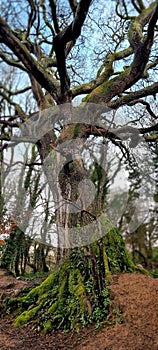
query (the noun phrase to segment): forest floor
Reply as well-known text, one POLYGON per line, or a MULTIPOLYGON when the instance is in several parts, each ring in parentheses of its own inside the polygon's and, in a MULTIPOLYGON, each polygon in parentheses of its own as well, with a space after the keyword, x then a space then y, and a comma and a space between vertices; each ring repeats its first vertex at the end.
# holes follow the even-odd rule
MULTIPOLYGON (((64 334, 59 330, 45 336, 33 330, 28 326, 22 329, 15 329, 13 326, 14 317, 7 315, 0 319, 0 350, 31 350, 35 349, 40 350, 103 350, 158 350, 158 280, 138 273, 125 273, 114 276, 113 281, 110 286, 111 296, 111 314, 117 314, 115 324, 96 330, 93 326, 80 330, 77 334, 76 332, 64 334)), ((18 280, 11 276, 5 276, 4 271, 0 270, 0 296, 3 297, 3 293, 10 295, 16 295, 19 289, 27 286, 31 287, 32 282, 26 281, 18 280)))

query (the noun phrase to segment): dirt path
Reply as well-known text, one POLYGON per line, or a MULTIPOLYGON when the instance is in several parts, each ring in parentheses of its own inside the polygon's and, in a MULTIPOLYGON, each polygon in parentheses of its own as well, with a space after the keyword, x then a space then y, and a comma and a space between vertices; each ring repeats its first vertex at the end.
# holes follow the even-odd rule
POLYGON ((76 350, 143 350, 158 350, 158 279, 154 279, 140 274, 122 274, 119 278, 117 283, 111 286, 111 295, 113 298, 113 307, 118 308, 123 312, 123 324, 117 324, 111 328, 105 328, 99 331, 96 336, 88 340, 82 341, 80 345, 76 347, 76 350))
POLYGON ((10 275, 6 275, 6 271, 2 269, 0 269, 0 300, 2 299, 3 295, 3 293, 14 296, 18 293, 19 289, 23 288, 23 287, 27 286, 27 282, 25 281, 19 280, 14 277, 10 275))
MULTIPOLYGON (((123 314, 123 323, 121 324, 117 323, 112 326, 104 328, 96 332, 93 327, 81 330, 79 334, 62 334, 60 331, 44 336, 32 330, 28 327, 19 330, 13 328, 12 324, 13 320, 8 317, 0 320, 0 350, 9 350, 13 349, 20 350, 31 350, 35 349, 40 350, 45 350, 49 349, 54 350, 68 350, 72 349, 77 350, 158 350, 158 279, 154 279, 140 274, 123 274, 118 277, 114 278, 114 281, 110 288, 111 290, 112 304, 111 309, 116 312, 121 310, 123 314)), ((2 284, 3 276, 1 276, 0 287, 2 284)))

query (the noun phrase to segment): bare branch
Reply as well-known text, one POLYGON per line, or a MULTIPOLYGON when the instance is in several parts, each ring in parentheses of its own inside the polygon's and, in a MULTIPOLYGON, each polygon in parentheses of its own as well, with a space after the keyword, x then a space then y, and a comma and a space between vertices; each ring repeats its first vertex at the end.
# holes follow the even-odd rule
POLYGON ((41 9, 42 7, 43 14, 43 18, 45 23, 50 30, 51 30, 53 36, 54 38, 55 34, 54 30, 52 26, 48 20, 46 14, 46 8, 44 0, 41 0, 40 3, 41 9))
POLYGON ((116 7, 116 14, 122 19, 128 20, 134 18, 132 17, 128 14, 128 13, 126 4, 124 0, 122 1, 123 3, 124 14, 125 13, 124 15, 123 13, 119 8, 120 4, 120 0, 117 0, 116 7))
POLYGON ((57 84, 56 80, 49 76, 49 75, 38 62, 34 58, 27 49, 13 33, 7 23, 0 17, 0 37, 1 41, 7 45, 23 63, 29 72, 31 72, 35 78, 41 85, 43 87, 53 96, 54 96, 55 100, 58 100, 57 93, 57 88, 58 84, 57 84))
POLYGON ((109 102, 108 105, 109 107, 114 108, 114 109, 129 103, 134 100, 137 99, 148 96, 152 95, 155 96, 158 92, 158 83, 155 83, 147 87, 134 92, 132 92, 125 96, 123 96, 114 101, 109 102))
POLYGON ((156 142, 158 139, 158 132, 157 134, 153 134, 148 136, 144 136, 146 142, 156 142))
POLYGON ((83 94, 87 94, 91 92, 100 85, 106 81, 114 74, 113 69, 113 64, 114 62, 127 57, 131 55, 133 53, 133 49, 130 47, 128 48, 108 55, 105 59, 102 65, 99 69, 97 74, 97 78, 88 83, 83 84, 78 86, 73 89, 72 90, 72 96, 73 98, 78 95, 83 94))
POLYGON ((5 125, 3 126, 15 127, 19 127, 19 124, 18 123, 14 123, 9 121, 0 119, 0 124, 5 125))
POLYGON ((134 0, 131 0, 132 3, 134 7, 137 11, 139 13, 141 13, 141 9, 139 5, 140 4, 136 4, 138 3, 134 0))
POLYGON ((15 111, 16 114, 17 112, 17 115, 20 119, 24 121, 26 119, 26 115, 23 110, 18 103, 13 102, 9 96, 3 92, 1 92, 1 96, 11 105, 14 107, 15 111))
POLYGON ((148 44, 151 48, 152 42, 153 44, 154 34, 154 30, 156 23, 158 19, 158 5, 157 5, 152 17, 150 21, 149 22, 147 33, 147 36, 144 44, 147 49, 148 44))
POLYGON ((157 133, 158 129, 158 123, 150 127, 143 128, 139 128, 139 132, 143 134, 148 133, 154 131, 156 131, 157 133))
POLYGON ((145 105, 146 107, 146 109, 148 112, 152 117, 152 118, 157 119, 158 117, 158 116, 155 115, 151 108, 149 103, 146 101, 139 99, 137 100, 135 100, 133 101, 128 104, 129 105, 131 106, 139 103, 145 105))
POLYGON ((142 0, 137 0, 139 6, 141 10, 144 10, 145 8, 145 6, 142 0))
MULTIPOLYGON (((6 149, 8 148, 8 143, 4 143, 0 148, 0 152, 2 152, 6 149)), ((2 139, 1 138, 1 140, 2 140, 2 139)))
POLYGON ((56 53, 57 62, 57 66, 60 78, 61 86, 61 97, 63 102, 70 101, 70 80, 67 72, 66 65, 66 60, 65 53, 66 45, 68 42, 76 40, 79 36, 87 14, 90 5, 92 1, 93 0, 80 0, 75 15, 75 17, 72 23, 67 27, 55 36, 53 45, 56 53))
POLYGON ((49 3, 51 10, 52 17, 54 25, 55 32, 58 34, 60 31, 57 18, 56 11, 56 2, 53 0, 49 0, 49 3))
POLYGON ((31 73, 29 75, 32 87, 33 94, 37 102, 39 108, 43 110, 45 108, 42 108, 43 104, 44 96, 42 89, 40 85, 31 73))
POLYGON ((68 0, 72 11, 74 16, 75 16, 77 8, 77 4, 78 5, 76 0, 68 0))
POLYGON ((0 52, 0 56, 4 62, 6 62, 8 65, 19 68, 19 69, 24 71, 27 72, 26 68, 21 64, 19 63, 20 62, 12 59, 10 59, 2 52, 0 52))
POLYGON ((31 28, 36 19, 36 8, 35 4, 33 0, 27 0, 30 6, 31 10, 30 15, 29 13, 28 23, 26 35, 26 40, 29 37, 31 28))
POLYGON ((158 17, 158 4, 155 8, 155 2, 153 7, 153 3, 149 7, 147 12, 146 9, 142 11, 141 15, 137 17, 137 21, 138 27, 135 22, 131 26, 129 31, 130 35, 130 42, 134 51, 134 57, 132 65, 117 77, 112 79, 108 82, 105 82, 95 89, 86 97, 85 101, 90 102, 95 102, 99 103, 103 102, 106 103, 110 101, 114 96, 118 95, 128 89, 133 85, 141 78, 149 58, 153 42, 154 34, 154 28, 156 24, 158 17), (148 28, 147 37, 144 41, 140 33, 142 23, 145 25, 147 18, 150 19, 148 28), (138 18, 139 20, 140 23, 138 23, 138 18))
POLYGON ((24 93, 30 90, 31 90, 31 86, 28 86, 22 89, 15 91, 8 90, 5 86, 1 85, 0 84, 0 88, 3 89, 4 89, 5 93, 6 92, 11 96, 13 96, 24 93))

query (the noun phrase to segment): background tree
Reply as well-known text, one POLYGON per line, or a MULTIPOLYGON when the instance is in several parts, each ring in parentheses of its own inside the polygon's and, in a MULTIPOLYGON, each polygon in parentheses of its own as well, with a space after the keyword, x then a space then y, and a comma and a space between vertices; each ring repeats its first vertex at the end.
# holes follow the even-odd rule
MULTIPOLYGON (((158 62, 156 53, 158 8, 157 2, 135 1, 129 3, 125 1, 109 2, 112 11, 107 12, 106 5, 101 1, 82 0, 78 1, 66 1, 39 1, 27 1, 20 5, 10 3, 2 5, 3 17, 0 17, 1 64, 4 71, 10 66, 14 68, 16 84, 8 86, 7 80, 2 80, 1 95, 1 102, 2 108, 6 104, 8 109, 1 118, 3 144, 1 150, 9 147, 10 133, 8 136, 8 130, 16 128, 26 122, 34 111, 41 112, 51 107, 69 103, 69 114, 71 110, 71 104, 77 97, 81 99, 84 95, 84 102, 104 106, 122 112, 126 117, 119 122, 123 127, 119 128, 115 123, 115 115, 108 120, 103 113, 101 125, 81 122, 76 125, 72 121, 66 125, 61 123, 41 137, 36 144, 42 164, 52 149, 56 149, 60 156, 61 149, 60 144, 76 138, 85 140, 85 144, 92 140, 92 143, 113 145, 130 161, 131 149, 138 146, 142 136, 148 142, 156 142, 158 135, 157 116, 155 112, 156 98, 158 87, 156 76, 158 62), (28 94, 35 99, 35 106, 29 104, 28 94), (134 109, 143 111, 138 119, 134 109), (137 127, 137 132, 133 132, 132 125, 137 127), (129 140, 129 146, 123 143, 129 140), (23 97, 20 102, 21 93, 23 97)), ((22 301, 23 308, 28 308, 28 300, 31 305, 36 295, 37 304, 35 308, 24 314, 17 320, 17 324, 23 324, 39 312, 48 303, 48 312, 51 316, 49 322, 45 324, 45 330, 51 329, 59 319, 58 326, 72 325, 74 316, 78 314, 79 322, 84 318, 84 322, 94 319, 99 310, 103 309, 107 314, 106 279, 109 275, 109 271, 127 270, 133 268, 127 254, 120 233, 109 225, 107 235, 88 247, 74 250, 64 265, 45 282, 41 289, 37 289, 22 301), (50 305, 50 295, 54 298, 50 305)), ((101 213, 105 206, 105 192, 108 179, 105 172, 99 174, 99 169, 93 164, 94 171, 92 175, 95 185, 97 176, 98 191, 92 206, 81 211, 80 216, 72 214, 68 211, 62 211, 60 205, 55 214, 59 225, 57 228, 60 235, 61 226, 66 228, 68 233, 72 225, 77 228, 78 223, 82 228, 91 221, 97 222, 97 216, 101 217, 101 228, 103 235, 107 232, 107 221, 101 213)), ((76 198, 76 189, 81 181, 85 180, 90 169, 81 158, 76 161, 70 158, 69 154, 65 153, 65 165, 59 175, 59 183, 62 196, 68 201, 74 202, 76 198)), ((65 249, 58 252, 58 259, 69 254, 65 249)), ((92 111, 97 116, 97 108, 92 111)))
POLYGON ((25 273, 28 266, 33 269, 34 272, 42 271, 47 272, 48 268, 45 261, 49 251, 49 245, 45 246, 46 239, 45 236, 45 232, 49 225, 49 220, 52 221, 52 217, 49 213, 48 208, 49 197, 48 193, 41 197, 41 195, 43 188, 40 182, 41 177, 41 173, 40 169, 41 165, 38 160, 38 154, 35 146, 26 147, 23 161, 15 162, 12 164, 9 158, 5 165, 5 169, 3 166, 3 177, 6 180, 2 182, 3 192, 3 197, 7 200, 13 201, 15 205, 14 205, 13 209, 16 208, 15 216, 16 220, 9 216, 9 210, 13 208, 4 208, 4 212, 1 219, 0 232, 4 239, 3 244, 6 241, 1 258, 1 266, 12 272, 17 276, 25 273), (36 242, 35 239, 35 233, 33 229, 34 224, 33 221, 28 230, 27 235, 26 232, 30 214, 35 208, 39 206, 39 201, 44 211, 40 213, 44 218, 43 224, 36 234, 36 242), (19 171, 19 176, 14 179, 13 173, 19 171), (23 218, 24 227, 20 226, 21 215, 23 218), (23 202, 27 202, 27 206, 23 207, 23 202), (13 164, 15 165, 12 170, 13 164), (8 179, 8 173, 10 174, 8 179))

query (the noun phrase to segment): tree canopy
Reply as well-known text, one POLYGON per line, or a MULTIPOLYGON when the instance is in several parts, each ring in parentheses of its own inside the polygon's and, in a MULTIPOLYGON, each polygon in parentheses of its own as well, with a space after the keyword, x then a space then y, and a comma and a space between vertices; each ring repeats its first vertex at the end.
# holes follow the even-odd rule
MULTIPOLYGON (((43 111, 65 103, 78 104, 82 101, 99 105, 121 114, 120 125, 125 128, 113 133, 113 126, 118 124, 112 116, 103 119, 103 123, 98 125, 94 119, 94 126, 84 118, 78 129, 73 125, 73 117, 71 117, 71 125, 61 126, 53 124, 51 132, 38 142, 38 150, 42 163, 50 151, 66 140, 70 140, 78 136, 86 139, 90 137, 108 139, 117 147, 122 147, 121 152, 128 153, 124 146, 116 139, 128 139, 132 136, 130 146, 136 147, 141 135, 149 143, 152 150, 156 153, 158 129, 157 120, 157 66, 158 62, 156 49, 157 45, 157 26, 158 8, 157 1, 109 1, 106 5, 101 1, 73 1, 24 1, 22 5, 18 2, 2 3, 2 14, 0 18, 1 64, 2 79, 0 97, 1 95, 1 150, 8 148, 10 140, 20 127, 31 117, 34 112, 43 111), (131 126, 135 127, 132 131, 131 126)), ((93 112, 93 106, 90 114, 101 114, 102 110, 93 112)), ((29 162, 25 162, 25 166, 29 166, 29 162)))

